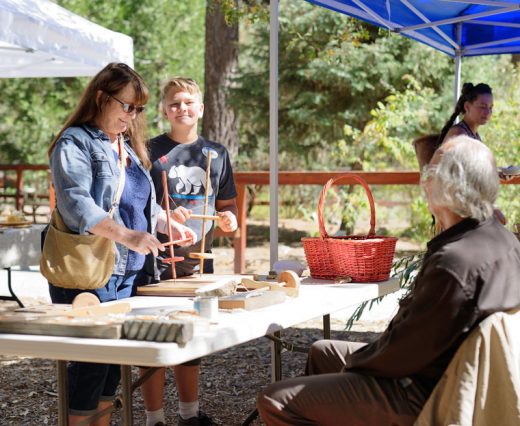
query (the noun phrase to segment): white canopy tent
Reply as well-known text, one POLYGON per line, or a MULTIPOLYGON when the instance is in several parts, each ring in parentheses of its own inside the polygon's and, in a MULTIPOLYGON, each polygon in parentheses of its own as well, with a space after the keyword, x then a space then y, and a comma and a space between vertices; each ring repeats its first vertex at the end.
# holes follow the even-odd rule
POLYGON ((133 42, 131 37, 106 29, 75 14, 48 0, 0 0, 0 78, 31 77, 57 77, 90 76, 95 74, 109 62, 123 62, 133 67, 133 42))

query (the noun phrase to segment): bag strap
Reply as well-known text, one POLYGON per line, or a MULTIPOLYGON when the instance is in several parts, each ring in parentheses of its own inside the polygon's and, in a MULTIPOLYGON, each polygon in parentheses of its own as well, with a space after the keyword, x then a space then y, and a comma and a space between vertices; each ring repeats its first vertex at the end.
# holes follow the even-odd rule
POLYGON ((57 208, 55 208, 52 212, 51 214, 50 225, 54 226, 57 230, 66 233, 72 233, 72 232, 63 221, 62 217, 57 208))
POLYGON ((112 218, 116 207, 118 206, 123 190, 124 190, 126 173, 125 170, 127 159, 127 153, 124 144, 124 139, 121 133, 120 135, 119 133, 118 138, 119 153, 118 164, 120 172, 120 176, 116 193, 113 200, 111 208, 109 211, 109 217, 112 218))

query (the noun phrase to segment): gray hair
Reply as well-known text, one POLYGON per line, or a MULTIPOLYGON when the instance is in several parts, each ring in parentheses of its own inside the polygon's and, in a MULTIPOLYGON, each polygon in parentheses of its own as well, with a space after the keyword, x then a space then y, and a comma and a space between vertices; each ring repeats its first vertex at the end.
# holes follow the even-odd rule
POLYGON ((492 216, 494 203, 497 197, 499 188, 499 179, 494 157, 490 149, 480 142, 465 136, 457 136, 439 147, 440 161, 432 166, 426 166, 427 170, 422 179, 432 178, 431 202, 436 205, 447 207, 451 211, 464 218, 472 218, 482 221, 492 216))

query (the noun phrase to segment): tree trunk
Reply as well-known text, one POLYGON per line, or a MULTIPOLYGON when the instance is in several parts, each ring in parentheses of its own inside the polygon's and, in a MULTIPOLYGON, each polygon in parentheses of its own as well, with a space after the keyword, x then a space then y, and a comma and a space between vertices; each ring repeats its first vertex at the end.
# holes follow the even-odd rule
MULTIPOLYGON (((202 133, 204 137, 222 144, 228 149, 231 160, 234 164, 238 151, 238 120, 234 110, 229 103, 229 90, 233 83, 233 79, 236 75, 238 64, 238 22, 228 25, 222 12, 218 1, 208 0, 206 11, 205 36, 205 82, 204 99, 205 109, 202 124, 202 133)), ((234 0, 235 6, 238 7, 238 0, 234 0)))

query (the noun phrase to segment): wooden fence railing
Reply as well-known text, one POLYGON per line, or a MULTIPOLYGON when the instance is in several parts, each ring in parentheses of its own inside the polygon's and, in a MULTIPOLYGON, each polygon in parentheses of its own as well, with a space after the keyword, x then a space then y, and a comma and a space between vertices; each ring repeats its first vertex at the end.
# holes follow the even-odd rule
MULTIPOLYGON (((418 185, 420 177, 417 171, 387 171, 383 172, 351 171, 323 172, 319 171, 279 171, 278 185, 324 185, 329 179, 342 175, 348 175, 339 183, 344 184, 356 184, 354 180, 347 176, 353 174, 360 175, 369 185, 418 185)), ((255 171, 233 173, 238 194, 237 198, 238 212, 238 230, 232 233, 224 233, 217 228, 215 236, 227 236, 233 238, 234 254, 234 268, 236 273, 245 273, 245 253, 247 237, 247 185, 269 185, 269 171, 255 171)), ((16 173, 16 192, 15 196, 17 209, 22 209, 24 197, 23 174, 25 170, 48 170, 48 165, 0 165, 0 171, 16 173)), ((50 206, 54 209, 54 199, 51 189, 48 193, 50 206)), ((520 176, 504 183, 507 184, 520 184, 520 176)))
MULTIPOLYGON (((15 194, 10 194, 6 193, 6 189, 3 184, 0 184, 0 199, 15 198, 15 206, 17 210, 22 210, 24 201, 24 171, 45 171, 49 169, 48 165, 21 164, 17 165, 4 165, 0 164, 0 172, 2 172, 6 175, 13 173, 15 174, 15 194)), ((49 198, 49 193, 39 193, 41 194, 36 194, 37 198, 49 198)), ((4 175, 4 183, 6 180, 4 175)))

